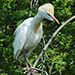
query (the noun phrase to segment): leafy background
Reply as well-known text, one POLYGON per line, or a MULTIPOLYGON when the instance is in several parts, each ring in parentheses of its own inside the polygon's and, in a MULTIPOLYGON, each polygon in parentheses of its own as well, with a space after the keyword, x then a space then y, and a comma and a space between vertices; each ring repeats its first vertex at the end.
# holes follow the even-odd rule
MULTIPOLYGON (((30 3, 32 1, 28 0, 1 0, 0 3, 0 75, 23 75, 23 73, 25 69, 25 61, 23 58, 22 63, 22 69, 20 73, 19 71, 20 65, 20 61, 14 59, 14 50, 12 46, 13 40, 14 40, 13 33, 17 26, 26 19, 29 18, 30 10, 31 12, 30 3)), ((47 53, 48 55, 48 59, 47 57, 46 61, 43 66, 45 70, 50 74, 48 75, 60 75, 59 70, 61 70, 62 74, 63 75, 75 75, 75 19, 70 22, 59 32, 51 43, 47 50, 45 54, 47 53)), ((56 22, 52 22, 45 19, 42 21, 43 25, 43 35, 45 39, 46 43, 47 43, 49 39, 55 30, 62 24, 67 20, 74 15, 75 15, 75 0, 39 0, 39 3, 34 6, 32 13, 32 17, 36 15, 38 11, 37 8, 41 5, 45 3, 52 3, 54 7, 55 11, 55 15, 58 20, 59 20, 60 24, 59 26, 56 22)), ((38 44, 38 45, 34 52, 31 53, 28 57, 30 61, 32 64, 32 66, 34 62, 38 57, 38 56, 40 53, 43 47, 42 48, 41 44, 38 44)), ((37 65, 36 67, 39 67, 42 63, 42 61, 40 60, 37 65)), ((38 75, 40 75, 39 73, 38 75)))

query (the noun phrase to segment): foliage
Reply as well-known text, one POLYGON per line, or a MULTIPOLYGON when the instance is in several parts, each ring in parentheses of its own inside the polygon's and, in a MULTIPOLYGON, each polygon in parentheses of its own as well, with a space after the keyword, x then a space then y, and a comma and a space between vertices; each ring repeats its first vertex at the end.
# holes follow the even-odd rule
MULTIPOLYGON (((30 5, 30 0, 1 0, 0 3, 0 75, 23 75, 23 71, 25 70, 25 63, 23 58, 22 63, 22 69, 20 73, 19 70, 20 66, 19 63, 20 61, 14 59, 14 50, 12 46, 13 41, 14 37, 13 38, 13 33, 17 26, 26 19, 29 18, 30 10, 31 12, 30 5)), ((75 75, 75 59, 75 27, 75 20, 74 20, 70 22, 57 34, 57 35, 51 43, 45 54, 48 53, 48 59, 47 57, 46 61, 43 66, 44 68, 49 74, 54 75, 59 75, 59 71, 61 68, 63 75, 75 75)), ((61 24, 64 23, 64 22, 75 14, 75 0, 39 0, 39 3, 35 5, 32 12, 32 16, 35 16, 37 13, 38 12, 36 8, 45 3, 49 3, 49 2, 53 4, 55 11, 55 15, 61 24)), ((59 26, 57 23, 48 21, 49 20, 44 19, 42 22, 44 26, 43 27, 43 35, 45 39, 46 42, 46 44, 53 33, 59 26)), ((31 63, 33 64, 36 59, 37 59, 39 54, 43 48, 39 43, 35 51, 31 53, 28 57, 31 63)), ((38 62, 37 67, 39 67, 40 66, 42 62, 40 60, 39 63, 38 62)))

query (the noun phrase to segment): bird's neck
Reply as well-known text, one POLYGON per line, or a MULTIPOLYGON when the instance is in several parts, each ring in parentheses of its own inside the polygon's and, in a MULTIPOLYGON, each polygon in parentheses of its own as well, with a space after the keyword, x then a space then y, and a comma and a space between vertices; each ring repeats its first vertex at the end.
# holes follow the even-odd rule
POLYGON ((40 23, 43 19, 42 15, 38 12, 38 13, 34 18, 33 20, 35 21, 33 22, 40 23))
POLYGON ((41 22, 43 19, 42 15, 39 13, 33 18, 34 19, 30 22, 32 23, 31 26, 32 30, 33 29, 36 34, 38 34, 40 32, 41 28, 41 22))

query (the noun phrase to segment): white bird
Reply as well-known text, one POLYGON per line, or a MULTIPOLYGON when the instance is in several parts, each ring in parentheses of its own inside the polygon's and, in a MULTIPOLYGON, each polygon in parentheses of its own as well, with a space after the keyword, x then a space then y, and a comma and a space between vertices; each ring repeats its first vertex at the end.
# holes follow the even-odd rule
POLYGON ((52 4, 48 3, 47 3, 43 5, 38 8, 38 12, 36 16, 32 18, 29 18, 23 21, 17 28, 14 33, 15 37, 13 44, 14 50, 14 57, 19 60, 24 58, 24 54, 26 54, 25 57, 25 59, 27 55, 28 56, 35 48, 40 41, 43 33, 43 28, 42 30, 43 26, 41 22, 44 18, 45 18, 51 21, 55 20, 58 24, 59 24, 58 20, 54 17, 54 9, 52 4))

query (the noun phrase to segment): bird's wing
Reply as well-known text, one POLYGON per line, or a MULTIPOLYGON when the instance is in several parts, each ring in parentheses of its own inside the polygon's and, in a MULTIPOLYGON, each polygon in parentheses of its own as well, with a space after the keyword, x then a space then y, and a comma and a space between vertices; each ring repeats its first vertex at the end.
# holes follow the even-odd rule
POLYGON ((27 24, 27 23, 29 23, 33 18, 29 18, 23 21, 16 29, 13 35, 17 36, 21 29, 21 28, 23 28, 23 26, 29 26, 30 24, 27 24), (26 24, 25 24, 26 23, 26 24))
POLYGON ((16 36, 24 25, 26 24, 24 22, 20 24, 16 29, 13 35, 15 35, 16 36))
POLYGON ((21 29, 18 29, 19 27, 17 29, 15 34, 15 38, 13 43, 14 51, 14 57, 17 59, 19 55, 20 54, 22 49, 23 49, 24 46, 31 33, 31 31, 27 29, 29 28, 29 27, 25 25, 24 25, 19 28, 21 29))

